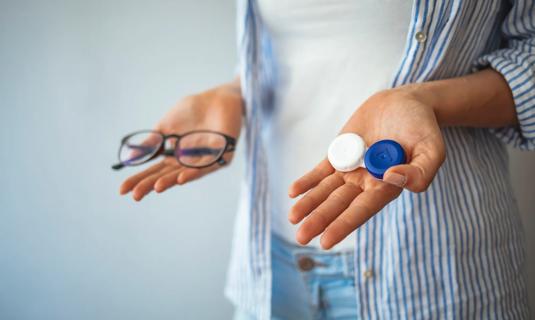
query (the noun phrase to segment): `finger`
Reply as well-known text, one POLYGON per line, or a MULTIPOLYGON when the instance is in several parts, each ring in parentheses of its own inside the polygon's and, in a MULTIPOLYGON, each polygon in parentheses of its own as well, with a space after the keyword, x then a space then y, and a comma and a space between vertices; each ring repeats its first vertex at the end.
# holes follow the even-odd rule
POLYGON ((353 200, 362 190, 357 186, 349 184, 344 184, 331 193, 327 199, 316 209, 313 211, 300 227, 297 233, 296 238, 300 244, 305 245, 311 241, 315 237, 324 231, 327 226, 350 205, 353 200))
POLYGON ((401 189, 378 181, 378 187, 372 189, 366 190, 358 195, 351 203, 325 230, 320 240, 321 246, 325 249, 329 249, 341 241, 363 224, 391 201, 395 199, 401 193, 401 189))
POLYGON ((325 159, 317 165, 314 169, 303 176, 296 181, 290 186, 289 191, 289 195, 292 199, 299 195, 304 193, 319 184, 323 179, 331 174, 335 171, 327 159, 325 159))
POLYGON ((124 181, 120 187, 120 194, 123 195, 129 192, 142 180, 154 173, 162 169, 165 165, 165 164, 162 160, 162 162, 156 164, 132 176, 131 176, 124 181))
POLYGON ((155 182, 161 177, 177 168, 171 167, 165 167, 157 172, 156 172, 140 181, 132 190, 134 200, 139 201, 141 200, 149 193, 154 189, 155 182))
POLYGON ((155 182, 154 186, 154 190, 159 193, 163 192, 164 191, 177 184, 178 175, 185 169, 181 167, 170 172, 161 177, 155 182))
POLYGON ((437 141, 438 147, 434 146, 422 147, 415 155, 409 164, 396 166, 388 169, 383 178, 384 181, 393 185, 415 192, 423 192, 428 188, 434 177, 445 159, 445 155, 444 148, 439 146, 441 141, 437 141))
POLYGON ((219 167, 215 165, 214 165, 207 168, 198 169, 194 168, 186 168, 178 175, 177 180, 178 185, 182 185, 186 183, 191 182, 200 178, 207 174, 212 172, 218 169, 219 167))
POLYGON ((302 197, 290 210, 288 218, 291 223, 296 224, 298 223, 323 202, 336 189, 344 184, 344 180, 340 175, 332 174, 324 179, 316 186, 302 197))

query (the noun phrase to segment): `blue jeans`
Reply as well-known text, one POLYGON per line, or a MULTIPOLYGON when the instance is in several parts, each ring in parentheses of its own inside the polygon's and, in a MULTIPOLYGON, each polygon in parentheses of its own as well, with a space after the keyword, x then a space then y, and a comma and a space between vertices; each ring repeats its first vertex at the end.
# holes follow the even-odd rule
MULTIPOLYGON (((354 265, 353 252, 330 252, 308 247, 301 247, 288 243, 275 235, 272 235, 272 267, 273 277, 272 300, 272 319, 298 320, 317 319, 353 319, 357 318, 356 309, 356 298, 354 284, 354 265)), ((237 306, 235 320, 251 320, 255 318, 237 306)))

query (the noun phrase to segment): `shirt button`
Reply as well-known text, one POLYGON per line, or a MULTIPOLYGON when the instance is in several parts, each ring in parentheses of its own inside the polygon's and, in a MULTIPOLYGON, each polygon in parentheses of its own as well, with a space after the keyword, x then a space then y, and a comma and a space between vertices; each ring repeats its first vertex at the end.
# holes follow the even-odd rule
POLYGON ((365 279, 371 279, 374 275, 374 274, 373 270, 369 269, 370 270, 365 270, 363 273, 364 280, 365 279))
POLYGON ((315 263, 313 259, 307 256, 302 256, 297 261, 299 269, 302 271, 309 271, 313 269, 315 265, 315 263))
POLYGON ((422 43, 426 41, 427 39, 427 35, 423 32, 419 31, 421 32, 416 32, 415 37, 416 41, 420 43, 422 43))

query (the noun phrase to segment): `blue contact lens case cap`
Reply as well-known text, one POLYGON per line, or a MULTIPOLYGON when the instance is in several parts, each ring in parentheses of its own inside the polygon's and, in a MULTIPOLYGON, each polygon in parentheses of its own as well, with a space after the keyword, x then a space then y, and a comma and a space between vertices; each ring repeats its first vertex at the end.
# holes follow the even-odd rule
POLYGON ((366 168, 370 174, 379 179, 382 179, 384 174, 390 167, 406 163, 406 156, 404 151, 400 144, 392 140, 380 140, 369 147, 365 155, 364 160, 366 168))

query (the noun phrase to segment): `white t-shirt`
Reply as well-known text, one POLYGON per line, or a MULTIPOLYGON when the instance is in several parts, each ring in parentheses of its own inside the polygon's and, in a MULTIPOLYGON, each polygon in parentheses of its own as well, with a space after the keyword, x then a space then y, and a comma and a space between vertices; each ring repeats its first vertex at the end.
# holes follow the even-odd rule
MULTIPOLYGON (((268 167, 273 199, 272 231, 288 241, 294 242, 297 228, 288 222, 287 215, 295 200, 290 199, 287 194, 289 184, 311 169, 325 157, 329 144, 359 105, 377 91, 388 88, 403 55, 409 26, 413 1, 405 0, 258 0, 261 15, 271 34, 278 76, 275 101, 275 113, 268 133, 269 149, 268 167)), ((353 248, 354 237, 349 237, 334 248, 341 250, 353 248)), ((319 247, 319 237, 310 244, 319 247)))

